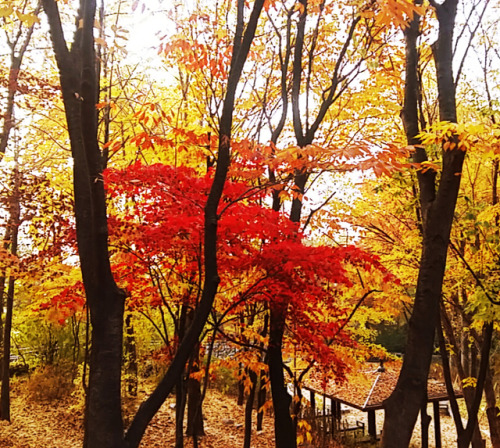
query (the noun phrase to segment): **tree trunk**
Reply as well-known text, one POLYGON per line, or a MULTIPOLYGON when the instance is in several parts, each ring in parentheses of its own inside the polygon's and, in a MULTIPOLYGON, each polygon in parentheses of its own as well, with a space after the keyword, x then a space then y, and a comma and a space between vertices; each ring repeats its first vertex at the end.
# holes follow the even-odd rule
MULTIPOLYGON (((254 37, 258 21, 264 4, 264 0, 255 0, 247 25, 243 32, 244 25, 243 16, 238 16, 237 27, 226 93, 224 100, 220 124, 218 157, 213 183, 204 209, 205 215, 204 264, 205 276, 201 298, 195 313, 193 321, 184 338, 165 376, 155 390, 139 409, 126 435, 126 439, 130 448, 137 448, 143 435, 148 423, 158 410, 177 382, 183 371, 188 358, 198 341, 210 313, 220 280, 218 272, 217 251, 218 208, 230 164, 232 124, 236 90, 250 47, 254 37)), ((243 4, 242 0, 238 0, 239 4, 243 4)))
MULTIPOLYGON (((489 424, 492 448, 500 448, 500 410, 497 405, 491 368, 489 368, 486 373, 484 390, 486 402, 486 411, 489 424)), ((495 205, 499 203, 498 192, 498 181, 500 164, 498 159, 495 159, 493 163, 492 178, 492 204, 495 205)), ((485 72, 485 80, 488 103, 491 109, 493 110, 491 97, 488 85, 488 79, 485 72)), ((491 120, 493 124, 498 124, 494 113, 491 116, 491 120)), ((499 218, 498 213, 495 217, 495 223, 498 230, 499 218)), ((500 233, 497 229, 497 235, 500 233)))
MULTIPOLYGON (((291 415, 291 398, 288 392, 283 371, 282 344, 288 310, 288 303, 276 303, 271 305, 269 321, 270 326, 268 356, 269 373, 275 419, 275 432, 276 448, 292 448, 297 446, 296 437, 296 425, 291 415)), ((290 221, 300 224, 302 208, 302 199, 309 176, 309 174, 304 172, 297 172, 294 177, 296 191, 299 195, 293 199, 290 214, 290 221)), ((311 134, 311 140, 305 141, 305 144, 310 144, 314 138, 311 134)))
MULTIPOLYGON (((245 373, 245 369, 243 363, 240 362, 238 369, 238 390, 237 405, 242 407, 245 402, 245 383, 244 379, 245 373)), ((240 324, 240 332, 243 333, 243 329, 245 328, 245 322, 244 313, 239 314, 240 324)), ((242 350, 244 355, 248 352, 248 349, 245 345, 242 350)), ((244 335, 240 333, 240 336, 244 342, 248 342, 244 336, 244 335)))
POLYGON ((205 207, 205 221, 204 260, 205 276, 201 299, 192 323, 165 376, 150 396, 139 408, 124 439, 120 391, 124 304, 125 294, 117 288, 111 272, 107 242, 107 222, 105 196, 102 174, 103 162, 97 139, 97 121, 96 102, 98 89, 96 75, 93 28, 96 8, 95 0, 81 0, 74 41, 70 52, 65 39, 56 0, 43 0, 43 6, 49 21, 51 36, 59 72, 74 164, 74 188, 77 237, 82 273, 92 325, 92 345, 84 443, 85 448, 137 448, 149 423, 178 381, 209 316, 219 283, 217 263, 217 250, 218 208, 230 163, 231 132, 236 90, 254 35, 264 0, 256 0, 246 27, 243 16, 238 18, 237 31, 233 48, 233 54, 220 122, 217 164, 213 182, 205 207))
MULTIPOLYGON (((6 297, 5 284, 7 279, 6 277, 7 273, 5 270, 0 277, 0 372, 4 371, 3 370, 3 366, 4 334, 4 322, 3 315, 5 307, 6 297)), ((11 236, 11 228, 7 225, 4 238, 2 243, 4 250, 8 250, 10 242, 11 236)))
MULTIPOLYGON (((267 398, 267 391, 266 386, 267 376, 265 371, 261 371, 258 388, 257 397, 257 414, 256 431, 262 431, 263 427, 264 412, 263 407, 266 402, 267 398)), ((268 363, 267 357, 265 361, 265 363, 268 363)))
MULTIPOLYGON (((464 441, 459 444, 459 448, 462 446, 465 448, 468 448, 471 443, 472 448, 484 448, 484 441, 482 438, 480 430, 479 425, 476 418, 475 426, 472 432, 472 436, 471 440, 464 441)), ((464 389, 464 397, 468 411, 469 419, 472 412, 474 412, 473 407, 473 403, 477 392, 475 388, 468 388, 470 387, 464 389)), ((459 441, 461 441, 461 437, 458 437, 459 441)))
POLYGON ((197 437, 205 435, 204 430, 201 397, 201 388, 200 381, 194 378, 189 378, 188 383, 188 409, 187 426, 186 435, 194 437, 197 437))
POLYGON ((492 448, 500 448, 500 410, 496 404, 496 399, 494 390, 492 377, 491 370, 488 370, 485 381, 485 394, 486 402, 487 406, 486 411, 489 424, 492 448))
MULTIPOLYGON (((24 38, 20 42, 18 46, 20 33, 12 43, 15 45, 10 45, 11 51, 10 57, 11 63, 9 68, 7 96, 5 100, 5 108, 2 114, 3 120, 2 130, 0 134, 0 160, 3 156, 7 148, 11 131, 15 125, 14 120, 15 98, 18 88, 18 79, 22 63, 25 53, 28 48, 34 30, 35 22, 29 27, 24 38)), ((41 1, 38 1, 33 14, 38 16, 41 8, 41 1)), ((26 8, 27 2, 24 6, 26 8)))
MULTIPOLYGON (((5 327, 2 318, 4 309, 5 287, 6 278, 3 274, 0 278, 0 345, 1 353, 0 366, 2 378, 2 384, 0 394, 0 419, 10 421, 10 361, 12 318, 15 282, 13 278, 9 278, 6 305, 5 327)), ((10 46, 10 63, 8 79, 7 94, 5 101, 5 108, 0 115, 3 119, 0 136, 0 160, 4 155, 8 145, 11 131, 14 127, 15 98, 18 88, 18 79, 23 59, 31 40, 35 23, 29 27, 26 36, 19 40, 22 34, 18 34, 10 46)), ((16 154, 16 165, 14 169, 14 190, 12 198, 10 223, 5 235, 4 244, 5 250, 11 243, 11 254, 17 254, 18 235, 18 222, 20 218, 19 197, 19 168, 16 154), (12 221, 17 214, 17 222, 12 221)), ((33 15, 39 15, 41 5, 39 1, 33 15)))
POLYGON ((282 353, 282 344, 286 315, 286 310, 285 306, 278 307, 276 304, 270 311, 270 330, 269 335, 268 358, 269 371, 274 412, 275 416, 275 434, 276 448, 297 448, 295 426, 290 414, 291 397, 288 393, 284 376, 282 353))
POLYGON ((244 382, 242 378, 243 374, 243 367, 242 363, 239 364, 238 373, 238 378, 237 391, 238 389, 237 404, 238 406, 242 406, 244 404, 245 392, 244 394, 245 389, 244 382))
POLYGON ((138 382, 138 375, 137 354, 134 330, 131 313, 127 313, 125 320, 125 342, 124 346, 125 368, 125 374, 126 390, 129 396, 133 397, 137 396, 138 382))
POLYGON ((432 419, 431 418, 427 413, 427 400, 425 400, 425 402, 421 410, 420 417, 421 415, 421 448, 429 448, 429 426, 432 419))
POLYGON ((200 371, 199 364, 199 344, 192 356, 192 365, 189 374, 187 389, 188 398, 187 402, 188 408, 186 435, 194 437, 194 438, 205 435, 204 430, 202 407, 202 402, 201 383, 199 379, 190 375, 196 374, 200 371))
MULTIPOLYGON (((458 437, 459 446, 467 447, 471 440, 473 448, 483 448, 485 443, 480 432, 477 416, 484 387, 488 402, 488 385, 488 378, 490 374, 489 365, 489 349, 491 345, 492 331, 488 323, 480 336, 474 329, 470 330, 475 341, 475 356, 478 357, 479 346, 481 353, 481 359, 479 363, 477 359, 473 363, 479 366, 475 373, 465 370, 465 360, 461 348, 458 344, 450 320, 443 305, 441 316, 442 327, 446 333, 448 341, 452 348, 452 355, 460 380, 463 381, 466 377, 473 376, 477 377, 478 381, 475 388, 465 388, 463 392, 468 412, 467 428, 464 428, 456 399, 450 397, 450 403, 452 410, 458 437), (475 430, 470 431, 473 425, 475 430)), ((453 389, 451 375, 446 346, 442 329, 438 328, 439 340, 443 363, 443 368, 448 394, 452 397, 453 389)), ((460 317, 469 325, 471 324, 462 307, 460 317)), ((494 430, 490 430, 493 439, 494 430)), ((493 403, 495 403, 495 398, 493 393, 493 403)), ((467 362, 470 368, 471 362, 467 362)))
MULTIPOLYGON (((463 151, 456 149, 443 151, 443 166, 440 183, 437 192, 435 186, 435 175, 429 170, 419 173, 420 198, 423 216, 423 235, 422 252, 415 300, 408 330, 408 337, 402 369, 395 389, 385 404, 386 417, 384 423, 382 446, 386 448, 403 448, 408 447, 418 413, 425 401, 428 375, 433 350, 435 330, 439 315, 439 308, 451 228, 459 187, 464 155, 463 151)), ((455 89, 452 70, 452 53, 453 33, 457 4, 457 0, 446 0, 443 4, 435 5, 439 23, 439 36, 434 48, 438 85, 439 108, 441 121, 456 122, 455 89)), ((403 117, 409 144, 416 144, 418 126, 418 93, 419 89, 417 72, 418 64, 416 41, 419 31, 419 20, 415 17, 412 25, 405 33, 407 48, 405 98, 403 117)), ((421 148, 416 150, 416 162, 423 162, 426 158, 425 150, 421 148)))
POLYGON ((10 408, 10 364, 11 342, 12 319, 13 313, 14 286, 14 279, 10 277, 8 284, 6 315, 5 321, 4 332, 3 362, 2 367, 2 379, 0 405, 0 419, 3 420, 11 421, 10 408))
MULTIPOLYGON (((257 396, 257 421, 256 430, 261 432, 263 425, 264 412, 263 407, 266 402, 267 396, 268 375, 266 371, 262 369, 259 376, 259 380, 257 396)), ((268 336, 269 316, 269 310, 267 310, 264 319, 264 325, 261 334, 264 338, 268 336)), ((267 365, 268 363, 268 356, 266 351, 263 358, 263 363, 267 365)))
MULTIPOLYGON (((102 296, 108 305, 102 308, 91 317, 92 327, 92 342, 89 367, 88 410, 87 425, 85 429, 86 435, 87 448, 96 448, 106 446, 112 448, 123 448, 123 424, 121 412, 121 355, 123 323, 123 299, 113 290, 109 290, 102 296)), ((87 301, 91 295, 87 293, 87 301)))
POLYGON ((256 373, 250 370, 248 372, 252 385, 248 395, 247 400, 245 407, 244 439, 243 448, 250 448, 251 444, 252 424, 252 416, 257 385, 257 377, 256 373))
POLYGON ((485 444, 481 437, 478 426, 478 414, 482 398, 484 387, 489 366, 489 358, 493 332, 493 322, 489 322, 484 325, 482 338, 483 342, 481 349, 481 358, 476 385, 471 403, 467 403, 468 415, 467 425, 463 433, 458 434, 458 448, 468 448, 472 440, 474 440, 475 445, 481 448, 484 448, 485 444))
MULTIPOLYGON (((305 111, 301 109, 301 97, 305 87, 307 97, 310 86, 308 81, 303 85, 304 58, 306 42, 306 25, 308 13, 308 0, 299 0, 300 10, 294 44, 289 34, 290 28, 290 22, 287 26, 287 47, 285 57, 281 65, 282 73, 282 79, 281 92, 283 104, 283 109, 280 121, 272 135, 272 142, 276 143, 286 118, 288 102, 287 96, 288 86, 288 62, 293 52, 291 96, 293 129, 297 144, 301 149, 314 142, 315 136, 329 109, 340 95, 337 89, 340 81, 339 72, 352 40, 357 26, 361 19, 361 14, 352 19, 344 44, 335 63, 329 88, 325 91, 315 119, 310 121, 309 108, 306 104, 305 111)), ((290 413, 290 403, 291 399, 287 391, 283 373, 282 346, 282 339, 284 334, 287 310, 288 304, 274 304, 270 314, 270 337, 268 353, 268 358, 273 405, 275 416, 275 428, 276 448, 288 448, 296 446, 296 427, 290 413), (280 374, 277 369, 282 369, 280 374)), ((294 173, 294 194, 290 214, 290 221, 300 224, 305 187, 311 174, 308 170, 300 169, 294 173)), ((279 195, 273 197, 273 209, 278 212, 280 206, 279 195)), ((315 43, 311 43, 309 66, 311 68, 315 43)))
MULTIPOLYGON (((176 391, 176 427, 175 448, 183 448, 184 444, 184 419, 187 395, 185 374, 183 373, 179 378, 175 387, 176 391)), ((185 333, 188 314, 188 305, 183 303, 181 307, 180 315, 176 329, 178 345, 182 340, 185 333)))
POLYGON ((186 400, 186 394, 185 381, 182 375, 177 382, 176 387, 176 415, 175 448, 183 448, 184 444, 184 419, 186 400))
POLYGON ((97 112, 95 107, 98 89, 95 68, 94 38, 93 33, 95 10, 95 0, 81 0, 79 21, 83 25, 77 29, 71 51, 67 47, 62 28, 57 4, 52 0, 43 0, 44 9, 48 17, 52 40, 60 75, 61 86, 74 164, 73 175, 77 240, 83 280, 90 314, 92 339, 84 441, 85 448, 96 448, 100 447, 119 448, 124 447, 121 407, 121 372, 124 306, 125 294, 115 284, 111 270, 109 258, 106 208, 104 186, 102 180, 102 161, 97 139, 97 112))
POLYGON ((6 280, 5 273, 0 276, 0 370, 4 369, 3 368, 3 347, 4 325, 4 320, 3 315, 5 307, 6 296, 5 289, 5 284, 6 280))
MULTIPOLYGON (((9 421, 11 420, 10 409, 10 365, 11 343, 11 336, 15 287, 15 280, 13 276, 9 276, 6 305, 6 313, 3 340, 3 346, 2 379, 0 403, 0 419, 9 421)), ((12 255, 17 256, 18 242, 18 233, 20 222, 20 178, 17 152, 15 155, 15 164, 13 172, 13 191, 10 200, 10 215, 8 223, 10 227, 10 251, 12 255)))

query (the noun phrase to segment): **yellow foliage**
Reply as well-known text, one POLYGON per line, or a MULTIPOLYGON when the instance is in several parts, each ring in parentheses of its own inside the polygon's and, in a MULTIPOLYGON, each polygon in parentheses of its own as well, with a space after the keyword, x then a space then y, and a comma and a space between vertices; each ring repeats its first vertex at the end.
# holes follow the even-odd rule
POLYGON ((462 384, 464 388, 470 387, 475 388, 477 384, 477 378, 473 377, 467 377, 462 380, 462 384))

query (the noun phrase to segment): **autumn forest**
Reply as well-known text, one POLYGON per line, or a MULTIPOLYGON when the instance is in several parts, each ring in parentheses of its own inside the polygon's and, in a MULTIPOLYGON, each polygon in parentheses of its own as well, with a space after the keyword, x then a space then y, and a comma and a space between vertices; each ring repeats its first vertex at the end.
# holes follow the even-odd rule
POLYGON ((500 3, 496 0, 35 0, 1 0, 0 11, 0 448, 99 448, 192 448, 500 447, 500 188, 500 3))

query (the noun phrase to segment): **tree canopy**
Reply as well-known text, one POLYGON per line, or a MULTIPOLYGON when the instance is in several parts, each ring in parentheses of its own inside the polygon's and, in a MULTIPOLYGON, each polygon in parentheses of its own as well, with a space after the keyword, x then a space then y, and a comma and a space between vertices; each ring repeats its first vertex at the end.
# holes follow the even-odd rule
POLYGON ((397 359, 381 342, 385 329, 396 327, 407 335, 400 378, 387 404, 382 446, 400 448, 409 444, 415 421, 425 402, 433 352, 441 351, 444 379, 461 378, 467 413, 452 402, 459 447, 481 446, 477 420, 483 393, 493 446, 500 447, 500 421, 496 402, 498 285, 498 160, 500 132, 498 125, 498 2, 491 0, 429 2, 402 0, 345 1, 307 0, 275 0, 196 2, 8 0, 1 5, 0 78, 0 229, 0 344, 2 348, 1 419, 12 420, 9 401, 11 360, 27 349, 34 359, 23 359, 35 369, 62 364, 81 390, 85 418, 82 442, 85 447, 137 448, 149 424, 169 395, 176 398, 176 448, 183 447, 185 410, 187 406, 187 433, 196 440, 204 434, 202 412, 207 387, 220 371, 230 370, 238 385, 241 403, 246 402, 245 448, 250 446, 254 398, 257 402, 257 425, 268 408, 273 407, 276 448, 304 446, 308 438, 303 416, 309 404, 302 390, 311 377, 340 384, 369 358, 397 359), (124 420, 123 397, 136 394, 144 372, 154 367, 160 377, 140 406, 124 420), (160 20, 162 32, 146 36, 160 20), (233 355, 218 356, 220 346, 233 355))

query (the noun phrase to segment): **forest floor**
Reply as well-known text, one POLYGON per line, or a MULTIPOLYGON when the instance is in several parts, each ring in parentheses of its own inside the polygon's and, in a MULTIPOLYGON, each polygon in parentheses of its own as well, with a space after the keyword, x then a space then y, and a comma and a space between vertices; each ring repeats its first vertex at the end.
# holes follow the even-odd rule
MULTIPOLYGON (((0 420, 0 448, 80 448, 82 444, 83 424, 82 410, 75 407, 75 397, 69 396, 59 400, 45 401, 36 400, 29 396, 26 380, 17 380, 13 382, 11 396, 11 423, 0 420)), ((235 398, 224 394, 216 390, 209 389, 204 405, 205 436, 200 439, 199 448, 225 448, 242 447, 244 435, 243 408, 237 405, 235 398)), ((140 448, 160 448, 173 447, 175 439, 174 429, 175 417, 175 407, 173 398, 169 398, 150 423, 140 448)), ((270 416, 265 416, 263 424, 263 430, 258 432, 253 430, 251 448, 269 448, 274 446, 274 436, 273 421, 270 416)), ((130 400, 125 403, 125 408, 132 412, 134 407, 138 406, 139 400, 130 400)), ((192 448, 192 441, 186 437, 185 448, 192 448)), ((142 396, 146 391, 139 391, 142 396)))
MULTIPOLYGON (((58 400, 42 401, 30 396, 25 379, 13 381, 11 397, 11 412, 12 422, 0 421, 0 448, 80 448, 82 444, 83 425, 82 418, 82 407, 74 404, 79 402, 79 397, 69 396, 58 400)), ((206 436, 200 438, 199 448, 225 448, 242 447, 244 435, 243 407, 237 405, 235 398, 210 388, 203 406, 206 436)), ((175 437, 174 433, 175 409, 173 398, 169 398, 151 422, 144 437, 141 448, 165 448, 174 446, 175 437)), ((263 431, 252 431, 252 448, 269 448, 274 446, 274 436, 273 419, 269 415, 264 418, 263 431)), ((445 417, 441 419, 444 448, 456 446, 456 435, 451 417, 445 417)), ((139 399, 125 402, 125 413, 132 413, 139 403, 139 399)), ((349 419, 364 419, 364 415, 355 411, 350 414, 349 419)), ((421 446, 417 430, 411 446, 421 446)), ((430 447, 435 446, 433 438, 433 428, 430 428, 430 447)), ((186 437, 185 448, 192 448, 192 441, 186 437)), ((342 446, 331 441, 329 448, 342 446)), ((147 390, 141 390, 139 396, 144 395, 147 390)), ((379 427, 382 418, 377 417, 379 427)))

